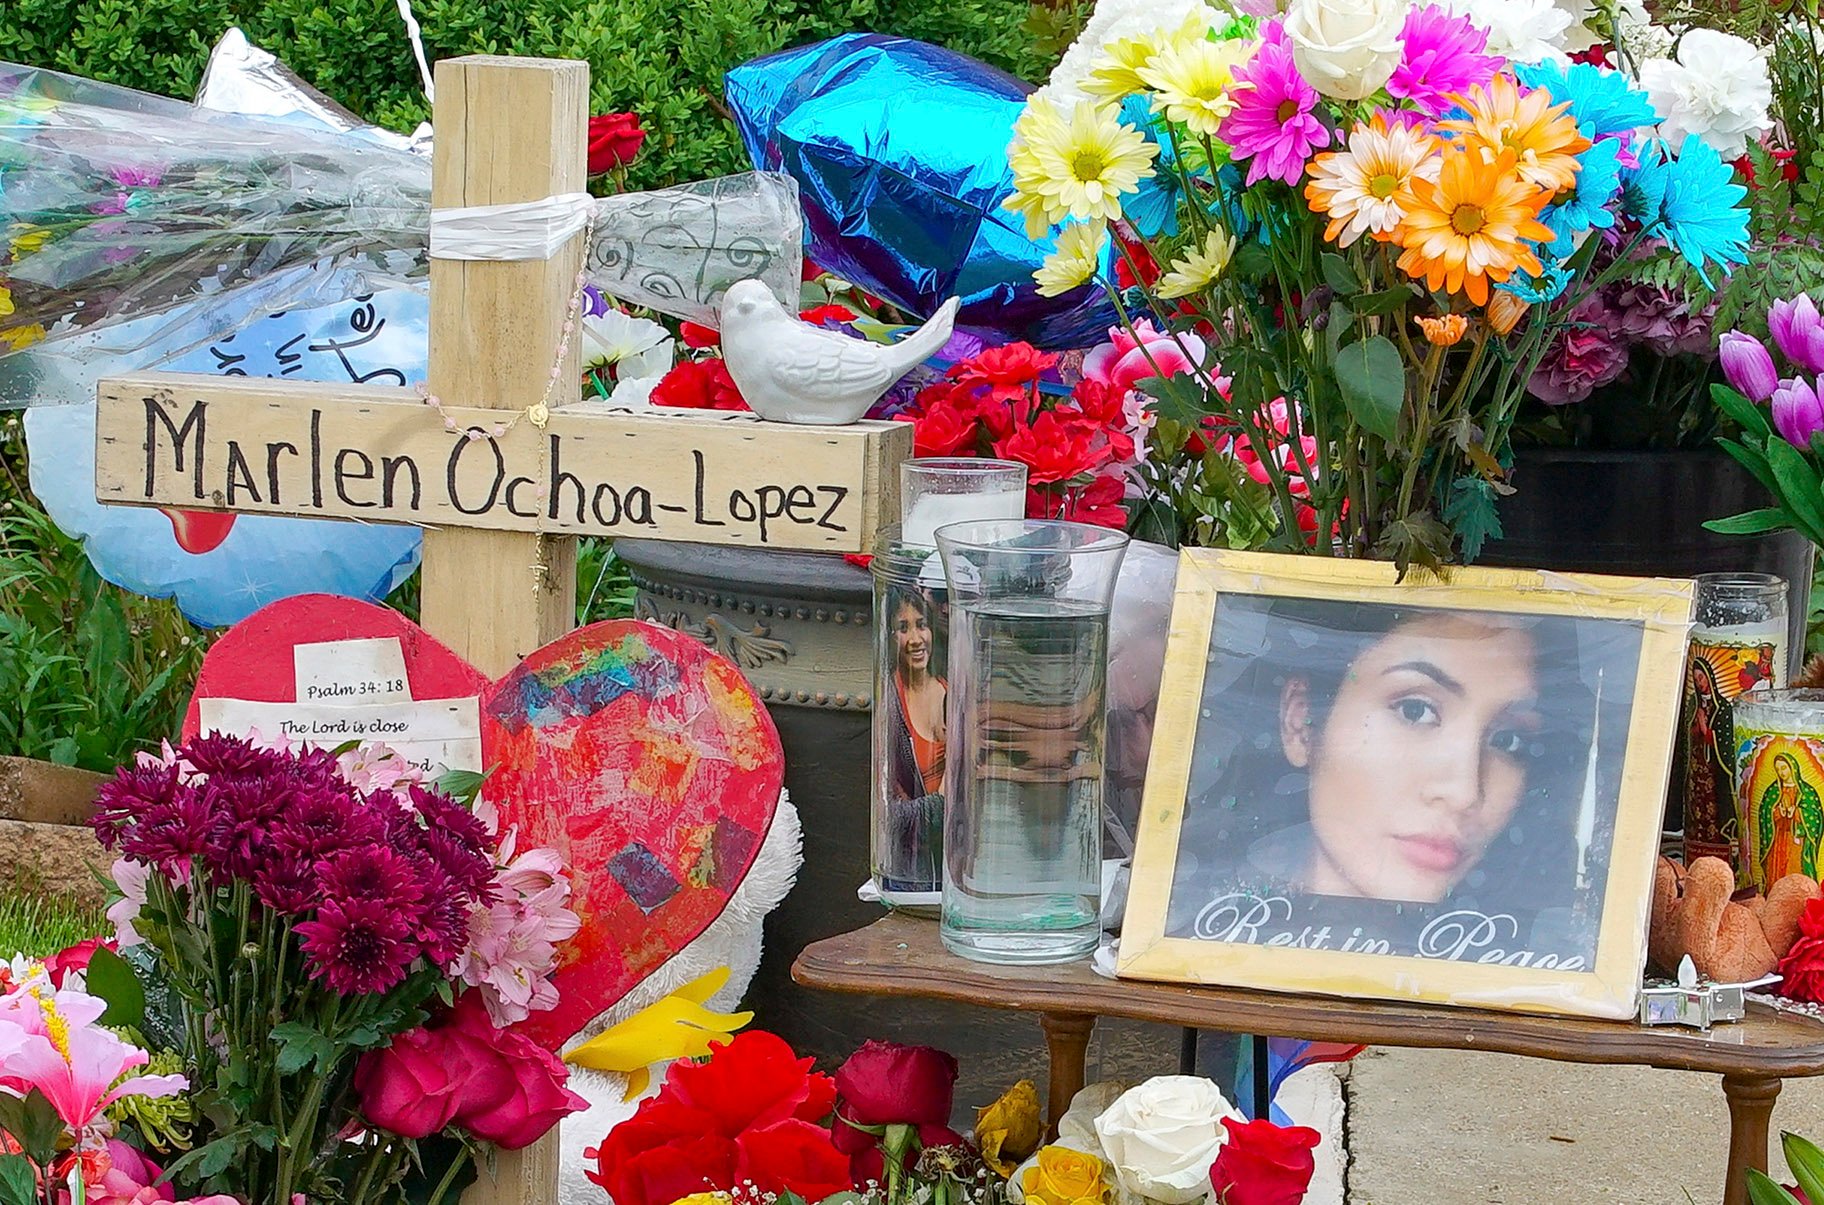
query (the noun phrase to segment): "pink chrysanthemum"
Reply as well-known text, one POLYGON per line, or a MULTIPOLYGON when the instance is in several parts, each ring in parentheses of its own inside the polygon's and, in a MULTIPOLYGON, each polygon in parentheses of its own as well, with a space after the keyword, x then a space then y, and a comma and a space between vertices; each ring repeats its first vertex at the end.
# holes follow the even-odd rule
POLYGON ((1269 26, 1260 47, 1246 65, 1235 69, 1234 107, 1220 126, 1220 137, 1232 147, 1232 156, 1236 161, 1251 160, 1246 178, 1248 186, 1270 177, 1291 185, 1297 184, 1312 153, 1331 144, 1331 132, 1312 112, 1319 99, 1316 89, 1299 74, 1278 21, 1269 26))
POLYGON ((1386 86, 1390 95, 1407 101, 1434 118, 1453 106, 1450 96, 1487 83, 1504 65, 1504 58, 1483 53, 1487 44, 1487 31, 1474 24, 1468 17, 1455 15, 1433 3, 1410 11, 1402 31, 1403 59, 1386 86))

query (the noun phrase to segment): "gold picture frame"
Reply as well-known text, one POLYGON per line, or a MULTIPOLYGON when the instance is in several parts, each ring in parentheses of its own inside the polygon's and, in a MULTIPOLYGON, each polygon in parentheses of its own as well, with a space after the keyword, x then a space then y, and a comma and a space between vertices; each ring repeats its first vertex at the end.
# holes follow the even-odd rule
MULTIPOLYGON (((1599 1017, 1632 1016, 1640 990, 1652 880, 1675 735, 1693 596, 1690 581, 1457 567, 1443 577, 1399 579, 1393 565, 1381 562, 1194 549, 1182 552, 1118 963, 1121 977, 1599 1017), (1515 770, 1502 829, 1478 846, 1470 838, 1392 837, 1375 867, 1395 866, 1408 851, 1445 877, 1462 874, 1436 901, 1399 884, 1388 894, 1293 887, 1263 898, 1259 887, 1217 895, 1259 871, 1254 851, 1283 848, 1329 859, 1306 774, 1303 819, 1272 829, 1285 787, 1253 792, 1256 830, 1246 830, 1236 805, 1250 782, 1235 766, 1271 742, 1274 722, 1300 752, 1330 738, 1331 712, 1313 729, 1287 728, 1294 707, 1311 679, 1248 664, 1249 649, 1270 648, 1282 614, 1331 614, 1365 631, 1418 633, 1454 624, 1459 637, 1490 624, 1497 641, 1509 626, 1523 633, 1482 649, 1524 648, 1528 706, 1566 734, 1567 759, 1545 760, 1543 737, 1501 737, 1540 768, 1515 770), (1535 912, 1443 911, 1471 879, 1489 883, 1533 841, 1561 864, 1563 818, 1518 823, 1521 801, 1553 796, 1530 776, 1566 778, 1581 750, 1583 782, 1568 846, 1576 855, 1574 900, 1539 899, 1535 912), (1409 947, 1354 926, 1296 927, 1303 906, 1306 917, 1391 916, 1418 934, 1409 947), (1559 953, 1523 948, 1522 920, 1568 934, 1559 953), (1463 939, 1444 919, 1459 913, 1500 922, 1487 940, 1463 939), (1237 684, 1249 681, 1279 691, 1265 729, 1260 727, 1261 698, 1237 684), (1230 733, 1238 717, 1255 717, 1253 745, 1230 733), (1547 664, 1547 639, 1571 651, 1547 664), (1229 833, 1223 841, 1186 846, 1208 832, 1229 833), (1425 942, 1441 921, 1450 944, 1425 942)), ((1402 700, 1399 715, 1444 730, 1427 703, 1402 700)), ((1334 701, 1365 660, 1332 670, 1334 701)), ((1367 791, 1400 792, 1395 775, 1368 780, 1367 791)), ((1396 797, 1369 815, 1404 815, 1396 797)), ((1474 790, 1484 799, 1488 772, 1476 771, 1474 790)), ((1484 740, 1474 718, 1460 728, 1484 740)), ((1324 816, 1344 814, 1326 801, 1324 816)))

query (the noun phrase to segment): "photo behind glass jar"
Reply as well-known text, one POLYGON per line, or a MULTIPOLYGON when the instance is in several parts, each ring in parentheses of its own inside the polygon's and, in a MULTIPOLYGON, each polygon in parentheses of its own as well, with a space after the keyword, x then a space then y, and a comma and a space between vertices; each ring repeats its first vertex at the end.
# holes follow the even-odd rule
POLYGON ((1059 963, 1090 955, 1099 942, 1106 747, 1109 606, 1129 537, 1105 528, 1068 522, 1019 520, 952 524, 936 532, 952 602, 949 658, 950 690, 945 803, 941 937, 947 948, 963 957, 995 963, 1059 963))
POLYGON ((1695 579, 1694 624, 1689 641, 1678 742, 1676 785, 1683 816, 1683 848, 1686 865, 1703 856, 1720 857, 1739 869, 1742 834, 1735 804, 1736 743, 1732 713, 1732 702, 1747 693, 1779 689, 1787 683, 1787 582, 1778 576, 1752 573, 1701 574, 1695 579))
POLYGON ((872 560, 876 670, 871 732, 872 760, 870 811, 871 874, 875 890, 888 906, 936 917, 940 898, 947 700, 948 594, 934 540, 935 528, 958 519, 1017 519, 1025 512, 1026 467, 1016 462, 971 458, 912 459, 901 467, 901 513, 908 523, 882 532, 872 560))

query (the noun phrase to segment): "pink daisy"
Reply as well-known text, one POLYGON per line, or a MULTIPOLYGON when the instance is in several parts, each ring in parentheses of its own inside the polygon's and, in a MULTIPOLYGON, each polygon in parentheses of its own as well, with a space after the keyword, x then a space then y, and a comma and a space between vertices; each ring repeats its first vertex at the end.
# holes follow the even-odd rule
POLYGON ((1312 153, 1331 144, 1331 132, 1312 111, 1319 99, 1317 91, 1298 73, 1280 23, 1275 22, 1266 29, 1264 41, 1248 63, 1234 70, 1234 107, 1220 126, 1220 137, 1231 146, 1234 161, 1251 160, 1245 183, 1251 185, 1270 177, 1294 186, 1303 175, 1305 165, 1312 153))
POLYGON ((1505 65, 1502 57, 1484 54, 1488 33, 1466 17, 1454 15, 1433 3, 1411 11, 1400 34, 1404 49, 1403 59, 1386 86, 1389 95, 1407 100, 1424 113, 1436 117, 1453 106, 1449 97, 1486 83, 1505 65))

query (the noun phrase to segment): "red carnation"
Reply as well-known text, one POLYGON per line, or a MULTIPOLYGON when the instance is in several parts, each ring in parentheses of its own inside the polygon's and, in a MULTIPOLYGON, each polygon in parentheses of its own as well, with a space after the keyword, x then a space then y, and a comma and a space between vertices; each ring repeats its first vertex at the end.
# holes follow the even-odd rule
POLYGON ((914 413, 898 416, 899 421, 908 421, 914 424, 914 455, 919 457, 975 456, 979 425, 973 415, 947 402, 942 402, 914 413))
POLYGON ((1078 416, 1061 415, 1056 412, 1042 412, 1028 425, 1016 424, 1009 434, 995 443, 995 451, 1000 458, 1016 460, 1027 465, 1029 484, 1043 484, 1062 481, 1090 472, 1108 459, 1113 451, 1105 441, 1098 446, 1098 429, 1093 422, 1078 416))
POLYGON ((833 304, 825 304, 800 311, 800 319, 813 325, 822 326, 832 322, 845 325, 854 321, 857 316, 844 306, 833 304))
POLYGON ((1143 242, 1122 237, 1119 241, 1121 253, 1115 257, 1115 268, 1117 287, 1123 290, 1142 286, 1151 286, 1162 272, 1150 251, 1143 242))
POLYGON ((1101 476, 1080 487, 1057 485, 1029 488, 1027 514, 1029 518, 1059 519, 1101 526, 1115 530, 1125 530, 1129 516, 1122 503, 1126 492, 1124 484, 1119 477, 1101 476))
POLYGON ((683 360, 676 364, 653 389, 650 400, 654 405, 684 408, 737 411, 749 408, 730 377, 725 364, 720 358, 714 357, 699 361, 683 360))
POLYGON ((1211 1183, 1222 1205, 1297 1205, 1303 1201, 1316 1166, 1311 1152, 1322 1139, 1316 1130, 1306 1127, 1282 1127, 1265 1120, 1243 1122, 1224 1117, 1221 1122, 1229 1134, 1211 1169, 1211 1183))
POLYGON ((641 149, 646 136, 637 116, 630 112, 616 112, 593 117, 588 121, 587 168, 589 176, 598 175, 630 165, 641 149))
POLYGON ((1814 898, 1807 903, 1800 917, 1800 937, 1781 961, 1778 969, 1783 978, 1779 991, 1786 996, 1796 1000, 1824 1003, 1824 898, 1814 898))
POLYGON ((686 320, 681 323, 680 332, 682 340, 686 347, 699 350, 719 347, 720 335, 717 329, 686 320))
POLYGON ((974 357, 954 365, 947 374, 985 399, 1000 402, 1027 398, 1043 373, 1056 365, 1059 358, 1056 354, 1040 352, 1029 344, 1018 342, 988 349, 974 357))

